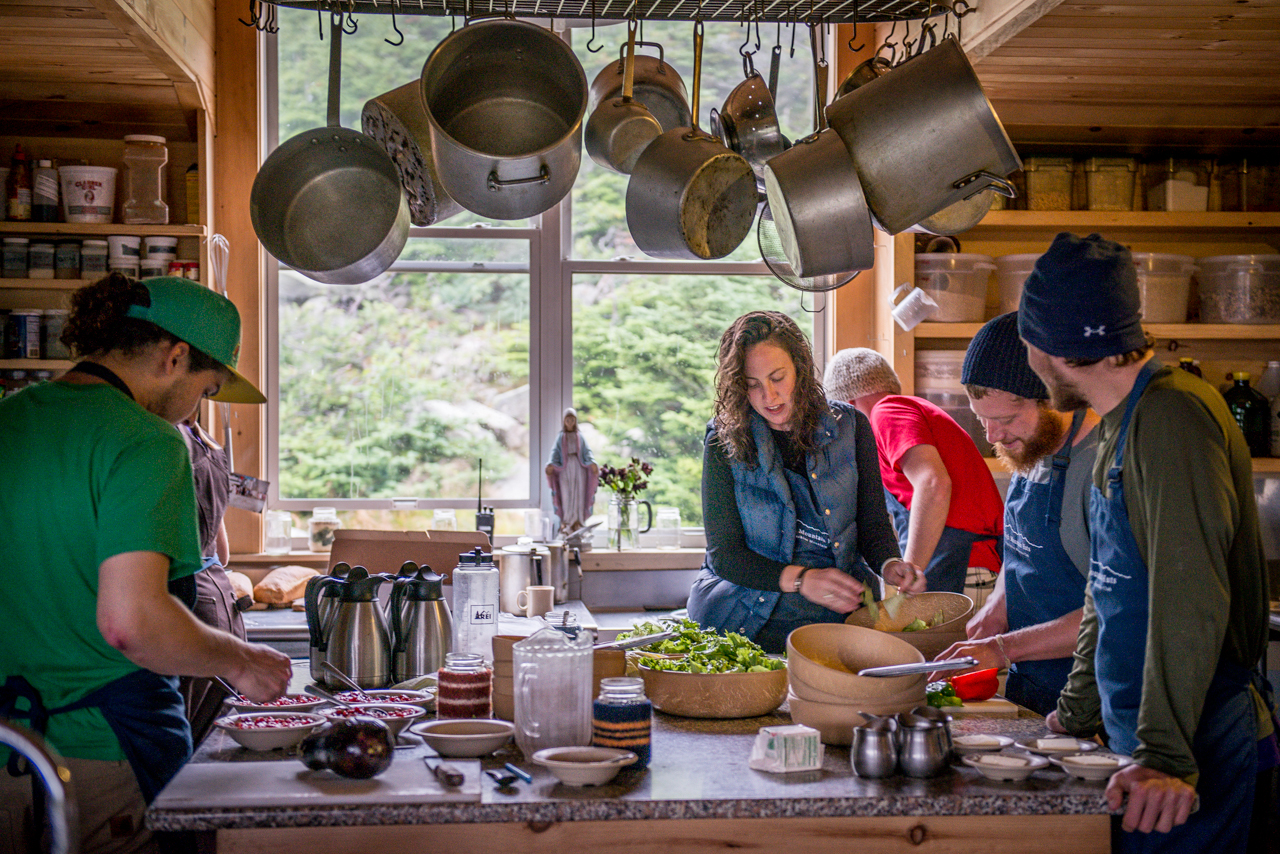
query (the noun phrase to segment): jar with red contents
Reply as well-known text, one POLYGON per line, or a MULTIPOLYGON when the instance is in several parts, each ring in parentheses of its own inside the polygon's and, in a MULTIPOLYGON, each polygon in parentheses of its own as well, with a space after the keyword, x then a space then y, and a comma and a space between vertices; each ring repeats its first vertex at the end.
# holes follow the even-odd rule
POLYGON ((445 654, 445 663, 438 673, 436 706, 438 718, 488 718, 492 717, 491 696, 493 672, 479 653, 449 653, 445 654))

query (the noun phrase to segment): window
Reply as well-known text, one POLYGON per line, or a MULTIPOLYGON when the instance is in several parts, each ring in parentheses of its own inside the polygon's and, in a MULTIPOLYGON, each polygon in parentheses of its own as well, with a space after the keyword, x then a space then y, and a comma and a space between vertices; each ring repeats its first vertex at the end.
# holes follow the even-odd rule
MULTIPOLYGON (((616 465, 635 455, 655 465, 646 499, 679 508, 686 524, 700 524, 701 441, 711 412, 716 346, 725 326, 754 307, 787 311, 815 334, 815 350, 823 352, 823 297, 803 294, 774 279, 760 261, 754 230, 730 257, 716 262, 671 262, 646 258, 629 239, 624 204, 627 178, 596 166, 585 153, 572 194, 556 208, 529 222, 490 222, 465 212, 429 228, 414 228, 402 257, 384 274, 358 287, 324 285, 272 264, 267 355, 280 401, 268 425, 268 463, 273 505, 303 511, 323 502, 359 514, 356 523, 383 523, 396 510, 458 507, 463 528, 482 488, 485 503, 499 508, 497 533, 521 533, 520 507, 550 506, 542 472, 566 407, 572 405, 598 463, 616 465)), ((417 79, 429 51, 451 31, 448 18, 398 16, 403 46, 383 44, 393 34, 387 16, 362 15, 356 33, 344 36, 340 115, 343 126, 357 128, 365 101, 417 79)), ((280 33, 268 45, 267 109, 282 139, 324 123, 329 43, 318 38, 315 13, 279 8, 280 33)), ((783 133, 792 140, 812 131, 812 62, 804 29, 792 58, 789 27, 761 26, 760 70, 765 75, 772 46, 781 43, 778 104, 783 133)), ((708 23, 700 98, 701 125, 745 74, 739 47, 755 50, 756 28, 708 23)), ((641 52, 662 51, 692 94, 692 25, 649 21, 643 27, 641 52)), ((587 52, 590 29, 568 30, 589 82, 610 63, 618 61, 625 28, 599 26, 595 33, 602 52, 587 52)), ((609 494, 599 491, 596 510, 603 512, 609 494)))

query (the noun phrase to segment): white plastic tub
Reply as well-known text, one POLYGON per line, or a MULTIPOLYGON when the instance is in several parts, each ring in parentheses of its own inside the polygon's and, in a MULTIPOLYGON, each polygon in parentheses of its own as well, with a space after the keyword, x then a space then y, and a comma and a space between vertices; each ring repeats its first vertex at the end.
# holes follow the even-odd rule
POLYGON ((965 350, 919 350, 916 352, 914 373, 916 391, 926 390, 964 391, 961 382, 962 367, 965 354, 965 350))
POLYGON ((65 221, 69 223, 111 223, 113 219, 117 169, 110 167, 86 166, 64 166, 59 169, 65 221))
POLYGON ((930 320, 938 322, 970 322, 984 320, 987 284, 995 265, 990 256, 965 253, 922 253, 915 255, 915 274, 917 286, 924 290, 940 307, 930 320))
POLYGON ((1229 255, 1200 258, 1197 262, 1197 276, 1201 307, 1201 321, 1208 323, 1270 324, 1280 322, 1280 255, 1229 255))
POLYGON ((1133 252, 1133 257, 1136 268, 1143 320, 1150 323, 1182 323, 1186 321, 1190 291, 1191 276, 1196 270, 1193 257, 1189 256, 1159 253, 1133 252))
POLYGON ((1040 253, 1031 253, 1027 254, 1015 254, 1000 256, 994 259, 995 269, 994 273, 998 289, 1000 314, 1018 310, 1022 288, 1027 278, 1033 270, 1036 261, 1040 257, 1040 253))

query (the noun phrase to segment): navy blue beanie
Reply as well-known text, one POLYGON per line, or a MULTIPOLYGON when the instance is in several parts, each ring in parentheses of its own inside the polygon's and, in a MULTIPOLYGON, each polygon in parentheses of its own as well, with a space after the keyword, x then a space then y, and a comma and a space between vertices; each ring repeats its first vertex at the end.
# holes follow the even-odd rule
POLYGON ((1018 312, 1009 312, 989 321, 980 329, 968 346, 963 363, 961 380, 964 385, 975 385, 1006 392, 1022 398, 1046 401, 1049 397, 1048 389, 1029 366, 1026 347, 1018 335, 1018 312))
POLYGON ((1019 333, 1026 342, 1050 355, 1069 358, 1100 359, 1142 349, 1146 340, 1141 324, 1140 301, 1135 265, 1128 249, 1097 234, 1082 238, 1069 233, 1060 233, 1049 248, 1036 262, 1023 287, 1018 316, 1019 333))

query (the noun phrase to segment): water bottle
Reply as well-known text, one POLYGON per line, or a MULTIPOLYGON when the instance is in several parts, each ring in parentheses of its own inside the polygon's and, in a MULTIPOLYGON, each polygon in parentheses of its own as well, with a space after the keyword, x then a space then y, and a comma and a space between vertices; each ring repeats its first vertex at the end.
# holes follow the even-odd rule
POLYGON ((459 563, 452 574, 454 633, 452 650, 457 653, 472 653, 480 655, 487 661, 493 661, 492 638, 497 632, 497 621, 499 586, 499 570, 492 562, 492 555, 477 548, 473 552, 459 555, 459 563))
POLYGON ((1228 406, 1244 434, 1252 456, 1257 457, 1266 457, 1270 455, 1272 434, 1270 423, 1271 417, 1271 405, 1264 395, 1249 385, 1250 375, 1246 372, 1234 372, 1233 377, 1234 385, 1223 394, 1228 406))
POLYGON ((1280 394, 1280 361, 1269 361, 1266 367, 1260 376, 1255 388, 1259 392, 1270 401, 1280 394))

